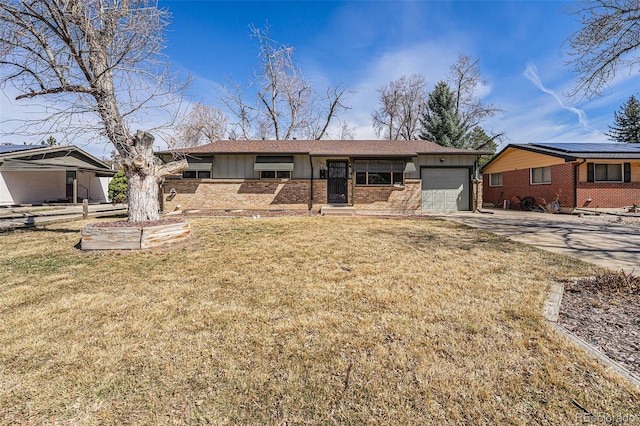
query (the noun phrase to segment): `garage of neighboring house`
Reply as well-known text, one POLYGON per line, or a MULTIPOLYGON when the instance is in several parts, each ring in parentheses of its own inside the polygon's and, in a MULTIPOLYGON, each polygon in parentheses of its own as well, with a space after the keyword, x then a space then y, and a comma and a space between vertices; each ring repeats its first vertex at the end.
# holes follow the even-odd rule
POLYGON ((422 209, 426 211, 465 211, 470 210, 472 189, 471 186, 471 169, 467 167, 421 167, 422 193, 422 209))

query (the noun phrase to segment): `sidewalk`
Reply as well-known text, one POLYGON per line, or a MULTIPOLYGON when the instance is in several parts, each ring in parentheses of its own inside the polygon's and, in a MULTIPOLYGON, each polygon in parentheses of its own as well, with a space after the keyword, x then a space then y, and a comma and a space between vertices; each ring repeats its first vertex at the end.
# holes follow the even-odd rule
MULTIPOLYGON (((63 221, 78 220, 83 219, 83 206, 79 204, 64 206, 57 205, 24 207, 0 207, 0 232, 5 232, 14 229, 33 227, 40 224, 63 221)), ((127 213, 127 204, 90 204, 88 207, 89 217, 100 217, 118 215, 127 213)))

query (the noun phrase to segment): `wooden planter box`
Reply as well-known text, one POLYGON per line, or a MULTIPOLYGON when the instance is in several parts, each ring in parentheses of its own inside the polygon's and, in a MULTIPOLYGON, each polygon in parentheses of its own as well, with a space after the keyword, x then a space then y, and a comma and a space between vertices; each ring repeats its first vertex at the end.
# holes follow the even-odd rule
POLYGON ((90 224, 82 228, 81 235, 81 250, 131 250, 151 248, 185 239, 190 235, 190 226, 188 222, 180 222, 160 225, 137 227, 101 227, 100 224, 90 224))

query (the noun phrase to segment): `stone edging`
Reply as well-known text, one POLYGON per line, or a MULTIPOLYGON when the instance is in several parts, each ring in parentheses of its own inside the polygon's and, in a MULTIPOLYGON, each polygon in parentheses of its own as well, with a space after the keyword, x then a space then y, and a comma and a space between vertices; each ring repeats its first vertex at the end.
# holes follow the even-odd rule
POLYGON ((564 291, 564 284, 556 282, 552 285, 544 305, 543 314, 548 323, 558 332, 589 353, 599 361, 635 386, 640 391, 640 378, 610 358, 598 349, 585 341, 557 323, 559 315, 559 311, 561 303, 562 295, 564 291))

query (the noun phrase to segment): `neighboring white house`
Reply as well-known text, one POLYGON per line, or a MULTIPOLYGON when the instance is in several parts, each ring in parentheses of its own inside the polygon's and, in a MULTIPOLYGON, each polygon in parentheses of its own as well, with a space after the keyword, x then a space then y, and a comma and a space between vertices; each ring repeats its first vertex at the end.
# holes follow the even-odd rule
POLYGON ((36 204, 51 203, 78 203, 87 198, 90 202, 108 202, 108 185, 115 172, 109 165, 74 146, 9 145, 0 145, 0 205, 36 204))

